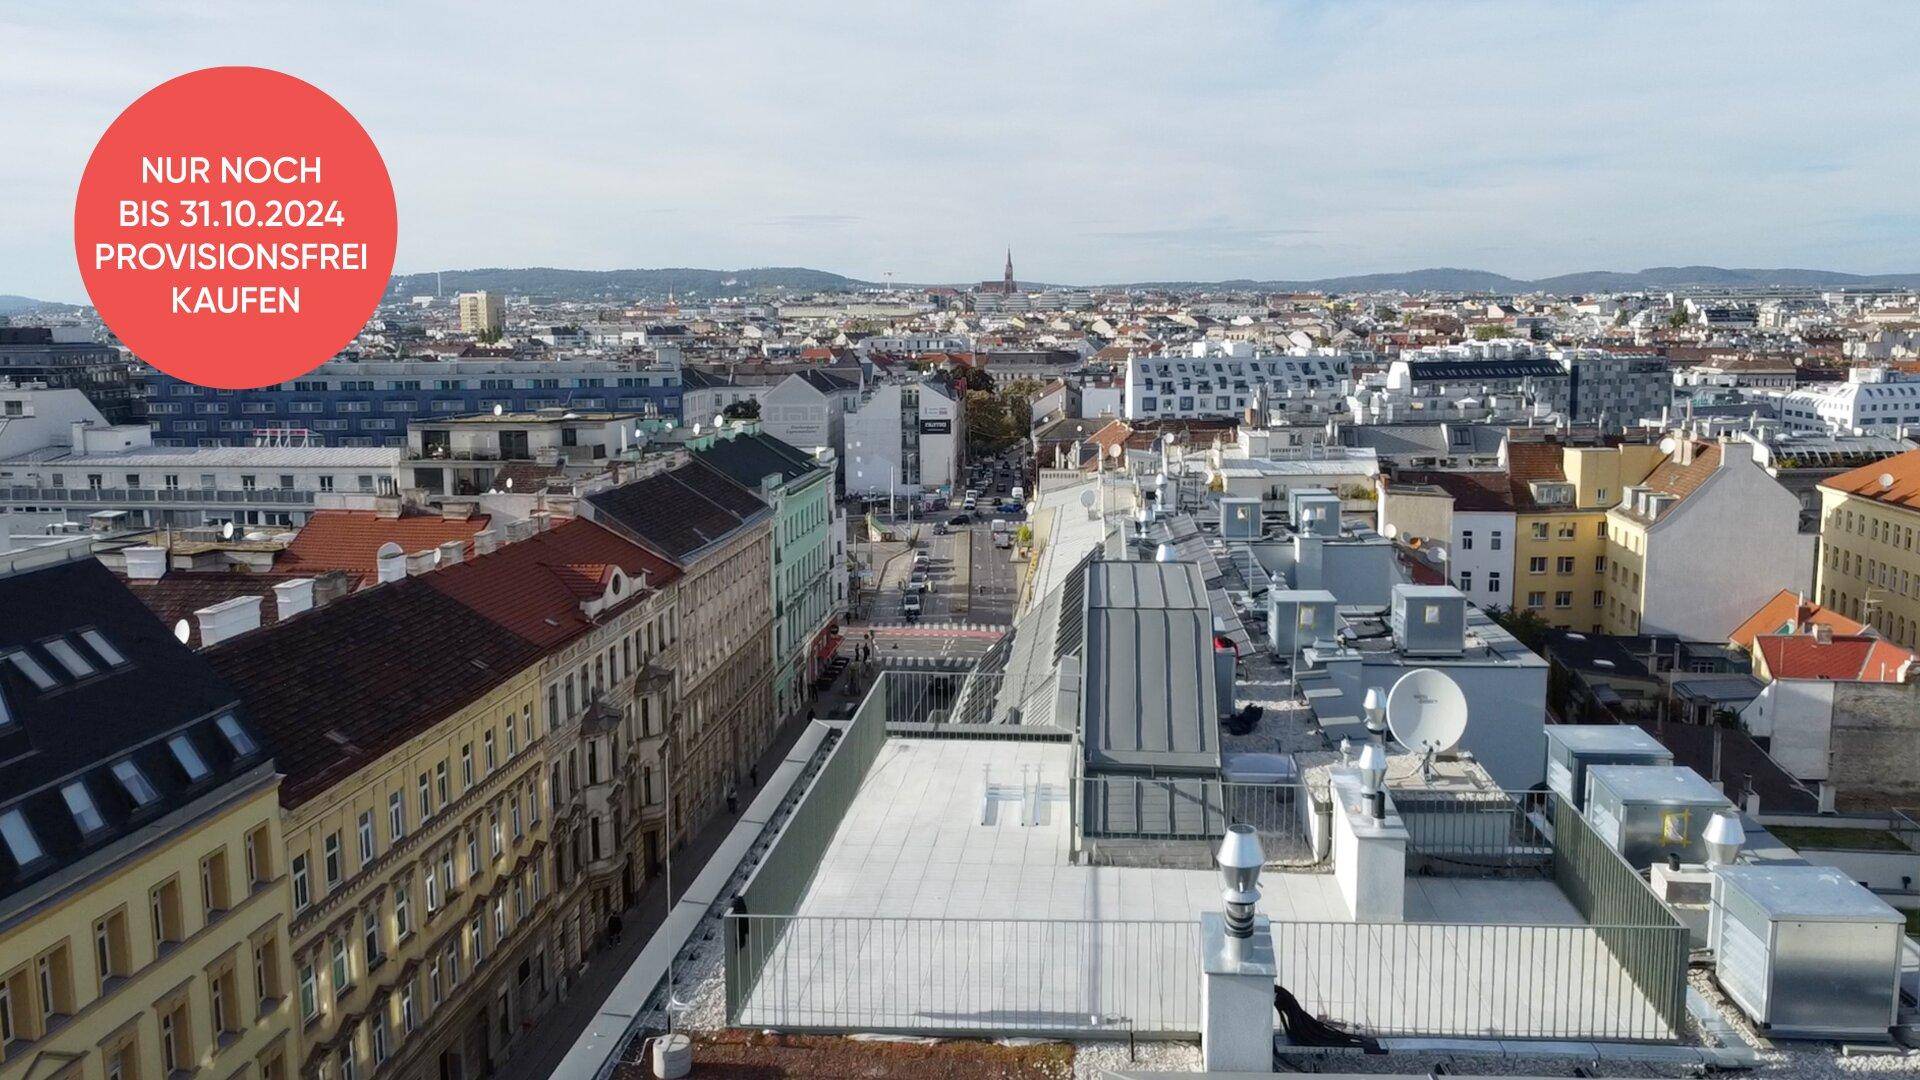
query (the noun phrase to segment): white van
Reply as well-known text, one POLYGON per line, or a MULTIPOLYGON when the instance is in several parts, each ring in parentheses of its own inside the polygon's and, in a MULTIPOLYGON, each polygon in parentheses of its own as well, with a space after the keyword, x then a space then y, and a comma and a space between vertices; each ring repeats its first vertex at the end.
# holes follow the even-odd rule
POLYGON ((1024 503, 1024 490, 1022 486, 1016 485, 1011 488, 1011 501, 1018 503, 1024 503))
POLYGON ((1010 548, 1012 544, 1012 538, 1007 519, 997 518, 992 521, 991 528, 994 544, 998 548, 1010 548))

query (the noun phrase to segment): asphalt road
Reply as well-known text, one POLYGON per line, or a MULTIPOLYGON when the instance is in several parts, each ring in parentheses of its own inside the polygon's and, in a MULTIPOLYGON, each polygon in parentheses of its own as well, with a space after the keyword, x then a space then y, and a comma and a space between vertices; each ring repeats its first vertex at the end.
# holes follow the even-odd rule
MULTIPOLYGON (((917 547, 902 542, 853 545, 855 556, 878 567, 879 585, 867 621, 854 620, 851 626, 925 626, 929 624, 1010 625, 1023 566, 1011 560, 1011 550, 994 547, 988 520, 965 526, 949 526, 946 535, 936 535, 932 523, 916 522, 917 547), (919 619, 910 624, 903 614, 902 602, 909 595, 915 550, 927 552, 927 591, 916 593, 922 606, 919 619)), ((896 534, 905 535, 909 526, 904 521, 894 524, 896 534)), ((940 515, 935 521, 943 521, 952 515, 940 515)))

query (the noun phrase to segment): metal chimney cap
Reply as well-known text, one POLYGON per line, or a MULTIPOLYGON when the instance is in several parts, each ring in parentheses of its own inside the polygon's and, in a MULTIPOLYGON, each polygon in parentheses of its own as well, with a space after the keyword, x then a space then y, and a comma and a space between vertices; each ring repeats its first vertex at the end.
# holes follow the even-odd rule
POLYGON ((1155 550, 1155 561, 1161 563, 1169 563, 1177 561, 1178 552, 1176 547, 1169 543, 1161 543, 1155 550))
POLYGON ((1228 890, 1243 896, 1253 890, 1265 862, 1265 856, 1257 834, 1251 825, 1236 824, 1229 827, 1216 852, 1216 861, 1228 890))
POLYGON ((1744 829, 1737 815, 1728 811, 1717 811, 1712 815, 1701 836, 1708 850, 1709 865, 1727 865, 1733 863, 1745 841, 1744 829))

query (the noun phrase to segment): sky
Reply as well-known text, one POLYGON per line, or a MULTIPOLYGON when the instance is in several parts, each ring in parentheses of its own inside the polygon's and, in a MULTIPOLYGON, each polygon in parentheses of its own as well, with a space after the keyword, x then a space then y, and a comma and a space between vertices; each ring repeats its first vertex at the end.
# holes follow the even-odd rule
POLYGON ((94 142, 126 104, 174 74, 229 63, 279 68, 323 88, 354 113, 379 146, 393 177, 401 226, 396 271, 535 265, 581 268, 810 266, 870 280, 953 282, 997 278, 1008 246, 1022 280, 1091 284, 1147 280, 1294 279, 1454 265, 1525 277, 1682 264, 1815 268, 1867 273, 1919 271, 1920 19, 1909 4, 1361 3, 572 3, 412 0, 310 4, 7 0, 0 24, 0 293, 84 301, 71 241, 73 192, 94 142))

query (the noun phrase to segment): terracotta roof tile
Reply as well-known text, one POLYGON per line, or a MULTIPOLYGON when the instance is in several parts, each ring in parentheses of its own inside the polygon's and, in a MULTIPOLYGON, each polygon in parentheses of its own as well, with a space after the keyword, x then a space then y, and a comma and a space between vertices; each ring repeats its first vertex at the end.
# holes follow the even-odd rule
POLYGON ((1802 595, 1790 590, 1781 590, 1729 635, 1730 644, 1743 649, 1751 648, 1756 638, 1762 635, 1779 634, 1785 627, 1792 627, 1794 632, 1807 633, 1813 625, 1828 626, 1836 636, 1862 634, 1868 631, 1863 624, 1804 599, 1802 595))
POLYGON ((1390 484, 1392 488, 1426 485, 1437 487, 1454 498, 1454 510, 1469 512, 1495 512, 1513 510, 1513 497, 1508 473, 1494 472, 1401 471, 1390 484))
POLYGON ((1696 442, 1691 462, 1683 464, 1671 456, 1654 469, 1644 481, 1644 485, 1657 491, 1669 493, 1684 499, 1700 487, 1718 468, 1721 462, 1722 448, 1718 442, 1696 442))
POLYGON ((1841 473, 1822 482, 1819 486, 1910 510, 1920 511, 1920 450, 1911 450, 1841 473), (1893 480, 1891 486, 1882 486, 1881 479, 1885 475, 1893 480))
POLYGON ((435 547, 452 540, 467 540, 489 526, 490 518, 484 514, 465 519, 450 520, 436 514, 415 514, 392 518, 379 517, 374 511, 322 510, 314 512, 276 563, 275 571, 297 576, 311 576, 334 568, 359 575, 363 583, 377 580, 377 550, 387 542, 397 542, 408 554, 435 547))
POLYGON ((1875 682, 1896 682, 1901 681, 1904 665, 1914 659, 1914 654, 1877 637, 1862 635, 1836 636, 1824 642, 1811 634, 1763 635, 1756 639, 1769 673, 1774 679, 1818 679, 1875 682))
MULTIPOLYGON (((673 564, 603 527, 584 520, 573 520, 473 559, 419 576, 424 582, 496 624, 548 650, 585 632, 593 626, 580 607, 582 601, 603 595, 611 569, 617 566, 637 582, 644 573, 649 589, 657 589, 680 576, 673 564)), ((635 588, 633 596, 645 595, 635 588)))

